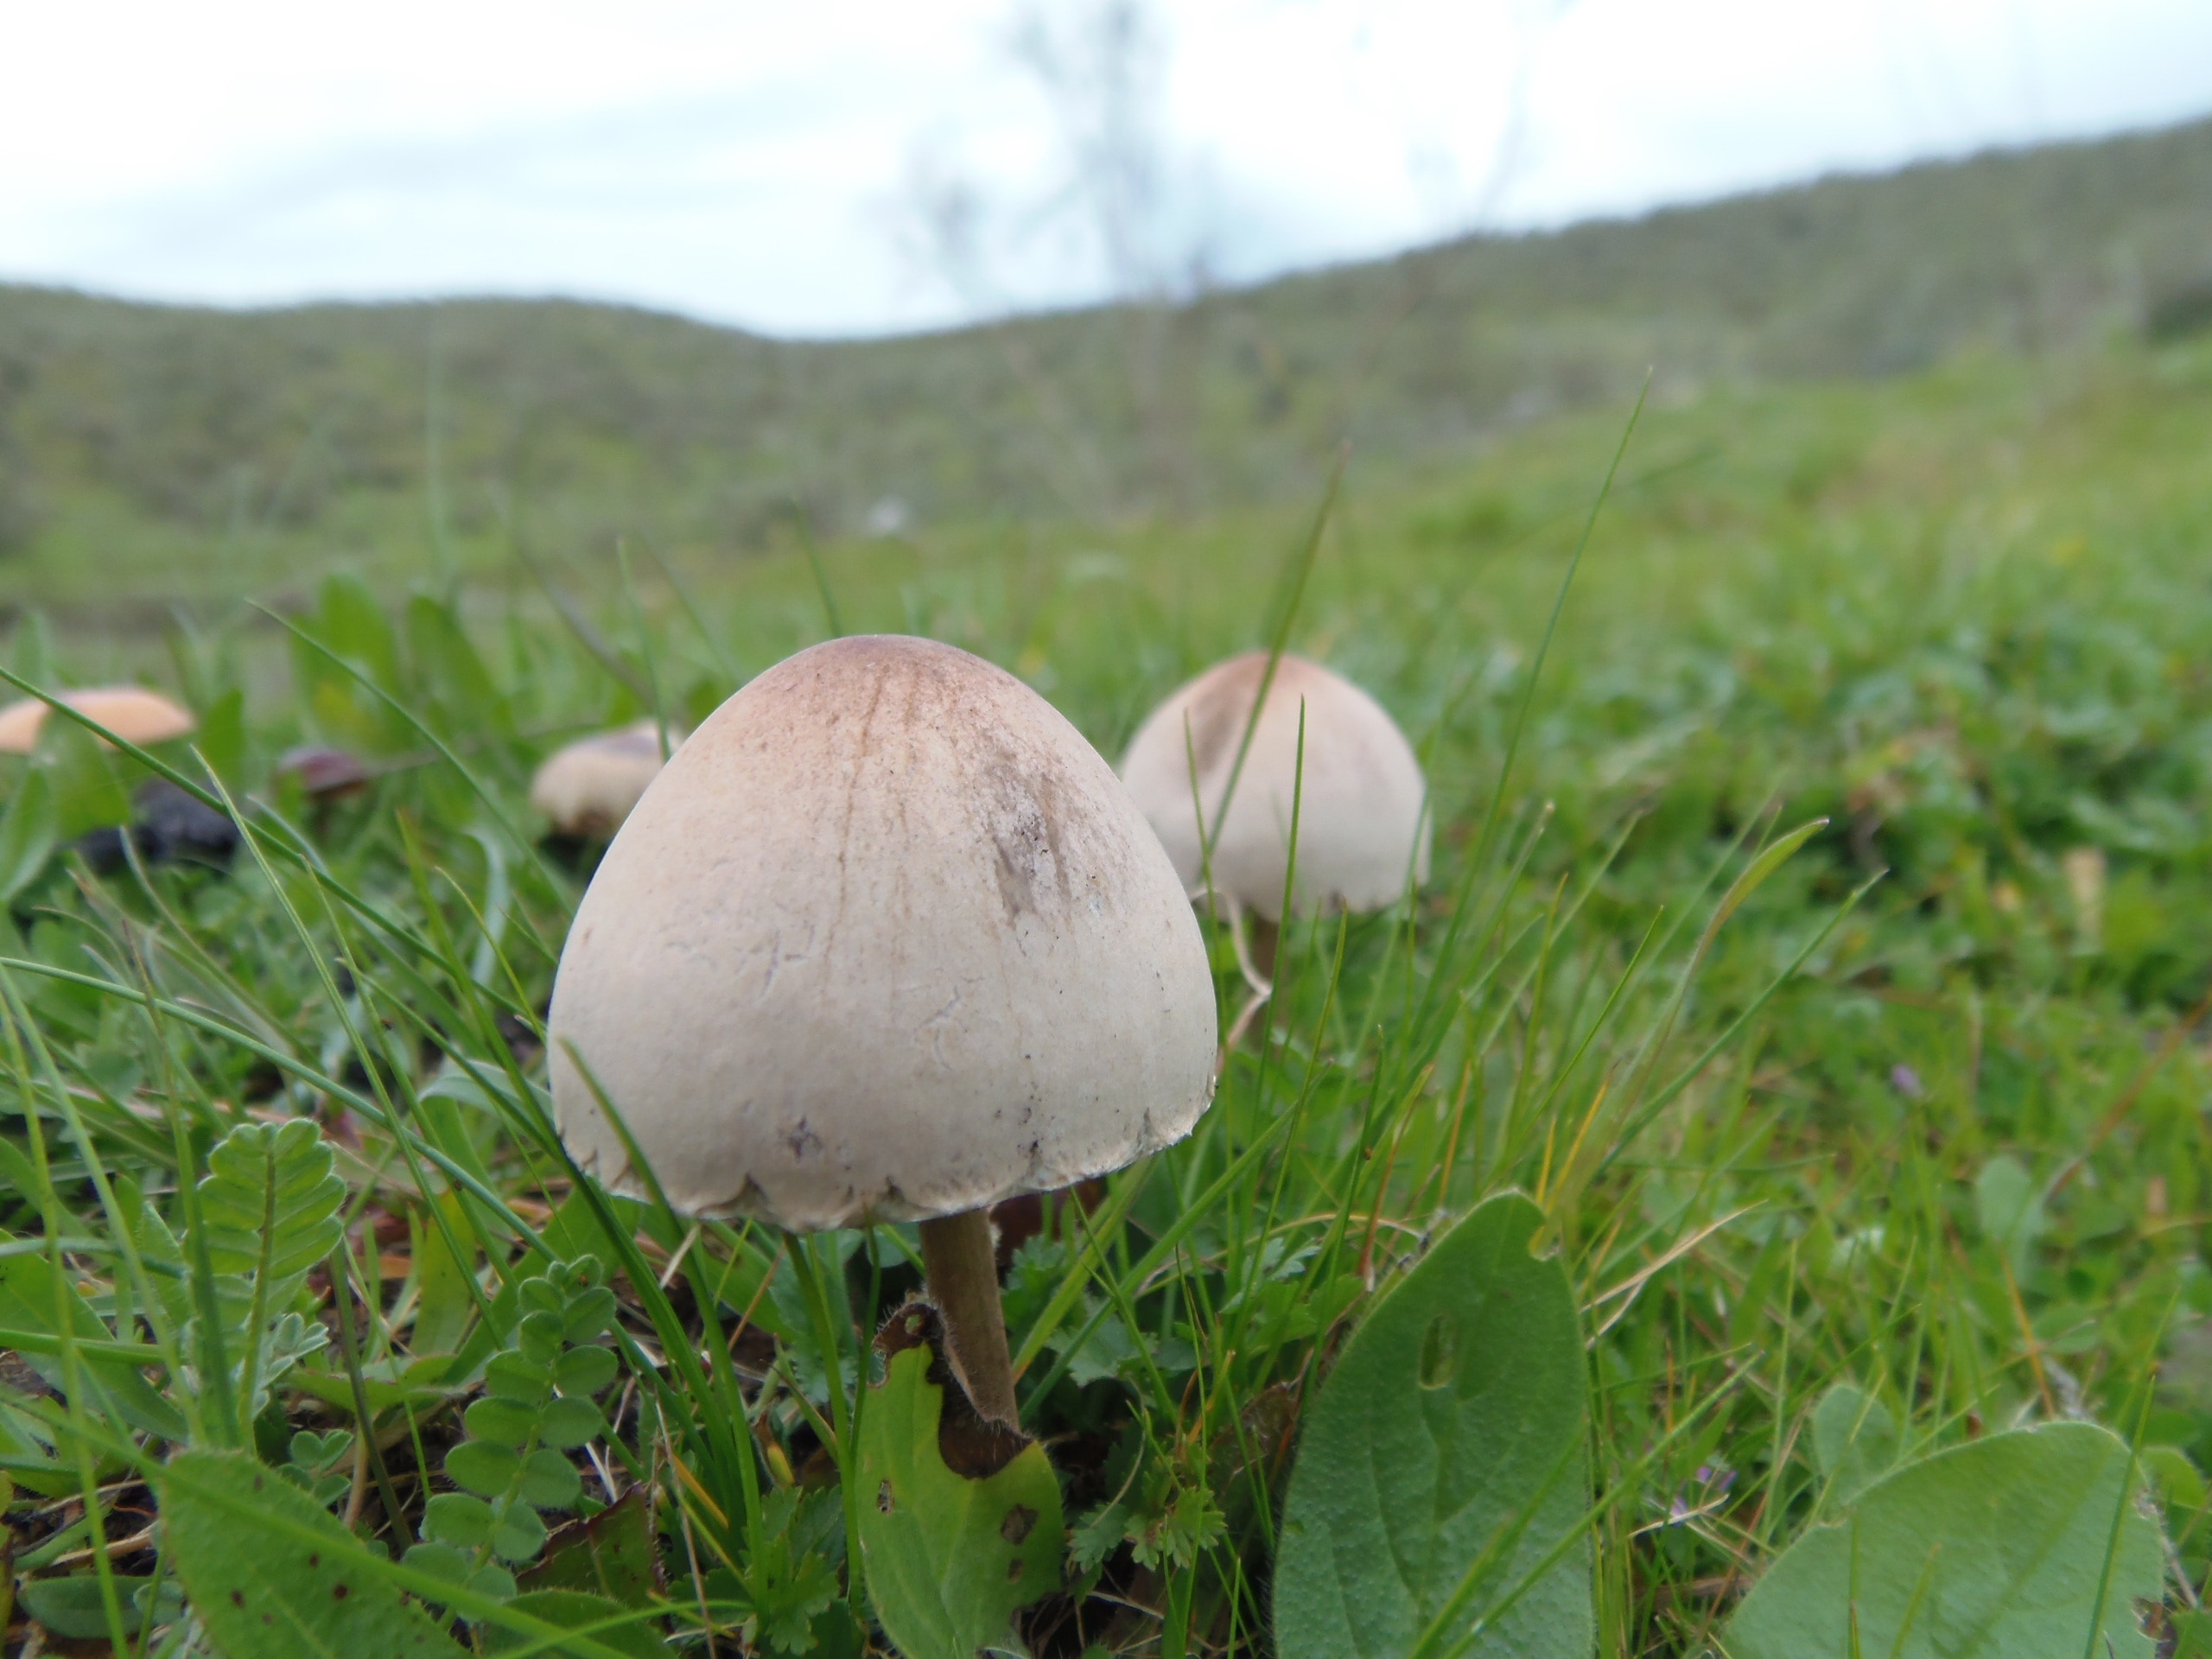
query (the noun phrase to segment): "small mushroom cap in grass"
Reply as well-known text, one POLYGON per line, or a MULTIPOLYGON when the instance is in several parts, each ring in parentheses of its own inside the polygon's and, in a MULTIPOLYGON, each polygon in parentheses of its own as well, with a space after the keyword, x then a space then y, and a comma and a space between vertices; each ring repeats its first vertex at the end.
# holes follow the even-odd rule
POLYGON ((281 779, 295 779, 304 794, 314 799, 328 799, 365 791, 376 776, 370 767, 358 757, 346 751, 319 745, 301 745, 286 750, 276 760, 275 772, 281 779))
MULTIPOLYGON (((189 734, 197 724, 190 712, 162 695, 132 686, 85 689, 60 694, 62 702, 131 744, 143 747, 169 741, 189 734)), ((48 703, 39 698, 25 698, 0 708, 0 753, 29 754, 35 748, 52 710, 48 703)))
POLYGON ((609 849, 582 903, 562 956, 550 1014, 553 1086, 560 1129, 580 1162, 620 1188, 643 1186, 590 1082, 613 1103, 672 1204, 695 1214, 753 1217, 798 1230, 957 1215, 1020 1192, 1053 1189, 1113 1170, 1185 1135, 1211 1100, 1217 1027, 1205 944, 1173 868, 1109 766, 1062 715, 1012 675, 951 646, 884 635, 838 639, 804 652, 760 675, 710 716, 655 780, 609 849))
MULTIPOLYGON (((664 765, 659 724, 648 719, 573 741, 544 760, 534 775, 530 793, 531 805, 550 820, 557 834, 589 838, 610 836, 619 830, 664 765)), ((671 752, 684 741, 682 731, 671 727, 667 744, 671 752)))
MULTIPOLYGON (((1281 659, 1213 848, 1210 868, 1216 890, 1269 922, 1280 922, 1288 865, 1294 793, 1299 812, 1294 907, 1302 913, 1331 906, 1363 912, 1386 907, 1402 896, 1409 873, 1416 885, 1427 879, 1429 853, 1424 776, 1409 742, 1387 713, 1363 690, 1319 664, 1286 653, 1281 659), (1306 720, 1301 785, 1299 747, 1301 701, 1306 720)), ((1128 790, 1156 830, 1192 898, 1203 893, 1200 807, 1207 830, 1213 828, 1268 662, 1265 653, 1251 653, 1221 663, 1176 691, 1147 717, 1129 746, 1120 769, 1128 790)))

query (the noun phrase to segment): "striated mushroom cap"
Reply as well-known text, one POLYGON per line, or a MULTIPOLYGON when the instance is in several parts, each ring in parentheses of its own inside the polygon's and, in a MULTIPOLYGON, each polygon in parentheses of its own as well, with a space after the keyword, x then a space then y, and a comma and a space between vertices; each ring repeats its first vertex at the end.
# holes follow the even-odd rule
POLYGON ((1111 1171, 1186 1134, 1212 1097, 1217 1014, 1205 949, 1174 870, 1106 763, 1057 711, 1010 674, 955 648, 922 639, 880 636, 836 639, 762 673, 709 716, 646 791, 593 877, 563 951, 550 1014, 553 1089, 560 1130, 582 1164, 624 1190, 644 1185, 576 1058, 613 1103, 672 1203, 696 1214, 745 1215, 805 1230, 949 1215, 1111 1171))
MULTIPOLYGON (((556 833, 578 837, 604 838, 619 829, 664 765, 659 726, 648 719, 572 741, 547 758, 534 774, 530 792, 531 805, 549 819, 556 833)), ((681 730, 671 726, 667 735, 671 753, 684 740, 681 730)))
MULTIPOLYGON (((137 687, 99 687, 60 693, 60 700, 131 744, 143 747, 171 741, 191 733, 197 722, 189 712, 168 698, 137 687)), ((0 708, 0 753, 29 753, 34 750, 51 710, 48 704, 38 698, 25 698, 0 708)))
MULTIPOLYGON (((1215 889, 1268 920, 1281 919, 1294 792, 1299 813, 1295 908, 1302 913, 1337 906, 1360 912, 1385 907, 1402 896, 1409 870, 1416 884, 1427 879, 1428 849, 1425 783, 1417 757, 1394 721, 1367 693, 1325 667, 1287 653, 1281 658, 1212 851, 1211 868, 1215 889), (1303 779, 1299 783, 1300 709, 1305 708, 1303 779)), ((1219 664, 1173 693, 1143 722, 1122 762, 1122 779, 1158 834, 1191 896, 1202 893, 1200 803, 1209 830, 1218 814, 1268 658, 1253 652, 1219 664)))

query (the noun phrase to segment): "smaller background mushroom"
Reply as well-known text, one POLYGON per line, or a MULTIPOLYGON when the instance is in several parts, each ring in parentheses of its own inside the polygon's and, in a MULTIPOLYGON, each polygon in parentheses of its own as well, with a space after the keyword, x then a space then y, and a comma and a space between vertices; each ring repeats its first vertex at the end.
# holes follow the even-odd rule
MULTIPOLYGON (((543 760, 533 778, 530 795, 531 805, 550 820, 555 834, 579 840, 607 840, 619 830, 665 762, 661 728, 655 720, 648 719, 570 742, 543 760)), ((671 755, 683 742, 684 732, 672 726, 667 729, 666 751, 671 755)))
POLYGON ((1294 655, 1281 656, 1255 726, 1249 718, 1268 666, 1267 654, 1255 652, 1223 662, 1176 691, 1149 715, 1129 746, 1120 769, 1124 783, 1156 831, 1193 899, 1204 894, 1208 879, 1240 929, 1243 912, 1255 918, 1247 973, 1259 993, 1267 993, 1290 868, 1294 802, 1299 817, 1293 911, 1382 909, 1427 877, 1429 846, 1424 776, 1412 747, 1387 712, 1366 692, 1325 667, 1294 655), (1201 823, 1213 838, 1210 861, 1204 855, 1201 823), (1249 725, 1252 735, 1240 770, 1237 758, 1249 725))
MULTIPOLYGON (((196 723, 189 711, 158 693, 128 686, 97 688, 60 693, 61 701, 130 743, 142 747, 169 741, 191 733, 196 723)), ((51 711, 49 705, 39 698, 25 698, 0 708, 0 753, 29 754, 35 747, 51 711)))

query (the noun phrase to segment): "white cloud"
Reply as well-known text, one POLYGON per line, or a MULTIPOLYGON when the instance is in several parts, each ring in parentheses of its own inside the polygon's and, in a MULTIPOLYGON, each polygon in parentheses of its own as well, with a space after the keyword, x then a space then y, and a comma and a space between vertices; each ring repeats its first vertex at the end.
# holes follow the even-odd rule
MULTIPOLYGON (((372 12, 241 0, 36 8, 19 0, 8 20, 10 92, 0 107, 0 274, 166 298, 238 303, 464 291, 556 292, 643 302, 778 331, 875 330, 949 319, 961 302, 899 257, 889 222, 918 143, 959 162, 1002 205, 1038 201, 1061 180, 1052 108, 1005 51, 1007 0, 851 0, 823 8, 638 0, 619 9, 559 0, 397 0, 372 12)), ((1392 248, 1484 222, 1532 226, 1977 147, 2158 123, 2212 109, 2212 8, 2197 0, 1882 0, 1805 7, 1756 0, 1155 0, 1172 50, 1160 90, 1163 238, 1235 277, 1392 248)), ((1090 298, 1103 280, 1092 245, 1010 210, 996 218, 997 295, 1027 304, 1090 298)))

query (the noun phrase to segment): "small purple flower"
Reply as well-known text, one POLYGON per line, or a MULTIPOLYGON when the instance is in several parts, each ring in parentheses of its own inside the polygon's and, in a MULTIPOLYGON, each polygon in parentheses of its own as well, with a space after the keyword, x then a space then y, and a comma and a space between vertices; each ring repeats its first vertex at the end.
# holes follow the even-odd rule
POLYGON ((1732 1489, 1736 1477, 1733 1469, 1707 1463, 1696 1470, 1692 1484, 1677 1492, 1669 1503, 1669 1525, 1679 1524, 1713 1508, 1732 1489))
POLYGON ((1898 1062, 1892 1066, 1890 1074, 1890 1081, 1897 1092, 1910 1099, 1917 1100, 1924 1096, 1925 1090, 1920 1076, 1913 1067, 1904 1062, 1898 1062))

